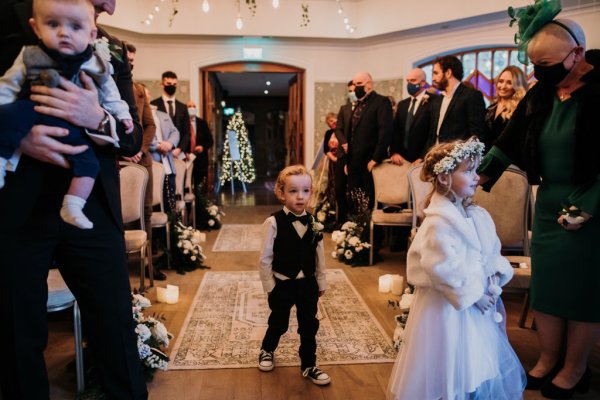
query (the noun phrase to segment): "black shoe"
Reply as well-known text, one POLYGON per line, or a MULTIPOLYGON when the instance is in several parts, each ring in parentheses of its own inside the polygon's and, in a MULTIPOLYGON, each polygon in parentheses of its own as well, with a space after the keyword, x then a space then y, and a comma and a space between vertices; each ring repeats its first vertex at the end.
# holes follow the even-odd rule
MULTIPOLYGON (((164 273, 157 269, 154 269, 153 272, 153 276, 154 280, 163 281, 167 280, 167 276, 164 273)), ((145 271, 145 276, 148 277, 149 277, 149 273, 147 267, 145 271)))
POLYGON ((259 361, 258 366, 259 370, 263 371, 264 372, 268 372, 273 370, 275 366, 274 363, 274 352, 270 352, 263 349, 261 349, 259 357, 259 361))
POLYGON ((315 384, 320 386, 330 384, 331 380, 328 374, 325 373, 315 366, 304 369, 302 376, 311 380, 315 384))
POLYGON ((562 368, 564 364, 564 360, 559 360, 555 365, 545 376, 541 377, 535 377, 530 375, 528 371, 526 374, 527 382, 526 386, 526 390, 540 390, 543 385, 548 381, 551 381, 562 368))
POLYGON ((552 380, 548 380, 541 388, 541 393, 544 397, 552 399, 569 399, 573 396, 575 392, 582 393, 586 393, 589 391, 591 380, 591 371, 589 367, 587 367, 583 375, 577 383, 572 387, 568 389, 561 388, 552 383, 552 380))

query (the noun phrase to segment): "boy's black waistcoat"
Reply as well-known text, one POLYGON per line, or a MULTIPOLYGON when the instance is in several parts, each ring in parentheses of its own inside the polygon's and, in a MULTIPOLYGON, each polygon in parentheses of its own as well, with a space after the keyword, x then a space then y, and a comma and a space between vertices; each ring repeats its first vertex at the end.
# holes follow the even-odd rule
POLYGON ((274 240, 272 270, 294 280, 301 270, 306 277, 314 276, 316 268, 316 243, 313 243, 313 232, 309 223, 306 233, 301 239, 284 211, 281 210, 273 214, 275 218, 277 226, 277 234, 274 240))

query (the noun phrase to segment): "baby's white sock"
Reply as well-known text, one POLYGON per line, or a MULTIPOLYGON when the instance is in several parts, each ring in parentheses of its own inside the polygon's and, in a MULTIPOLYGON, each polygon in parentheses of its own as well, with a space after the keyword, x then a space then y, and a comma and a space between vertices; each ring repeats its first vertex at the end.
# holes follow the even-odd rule
POLYGON ((86 203, 86 200, 77 196, 69 195, 64 195, 62 207, 60 211, 60 215, 62 219, 66 222, 70 224, 78 227, 82 229, 89 229, 93 228, 93 224, 84 214, 82 210, 86 203))
POLYGON ((7 160, 3 158, 0 158, 0 189, 4 187, 5 183, 5 176, 6 170, 7 160))

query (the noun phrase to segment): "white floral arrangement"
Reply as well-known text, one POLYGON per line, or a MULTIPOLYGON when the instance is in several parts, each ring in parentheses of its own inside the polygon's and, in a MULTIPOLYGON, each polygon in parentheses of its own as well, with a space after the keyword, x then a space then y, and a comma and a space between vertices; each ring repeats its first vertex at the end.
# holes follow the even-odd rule
POLYGON ((363 229, 356 222, 348 221, 343 224, 340 230, 333 231, 332 238, 336 245, 336 250, 331 253, 332 257, 351 265, 360 265, 365 262, 368 262, 370 244, 359 240, 363 229))
POLYGON ((221 216, 225 216, 224 212, 220 210, 218 206, 209 202, 206 208, 206 210, 209 216, 207 223, 208 226, 212 229, 218 229, 217 224, 220 228, 221 216))
POLYGON ((393 336, 393 343, 396 350, 399 350, 401 346, 404 339, 404 333, 414 295, 413 290, 409 285, 404 291, 404 292, 400 298, 400 300, 388 300, 388 307, 399 308, 401 313, 395 316, 394 317, 397 325, 396 325, 393 336))
POLYGON ((168 332, 162 321, 164 317, 147 316, 143 315, 142 311, 151 306, 150 300, 139 294, 133 294, 132 301, 132 306, 133 318, 136 325, 135 331, 137 335, 137 344, 139 356, 144 368, 145 373, 147 380, 151 380, 155 371, 158 369, 166 371, 168 368, 169 357, 160 350, 169 346, 170 342, 173 338, 172 334, 168 332))
POLYGON ((203 233, 191 227, 187 227, 180 222, 175 225, 178 237, 177 246, 179 248, 186 259, 193 263, 203 264, 201 263, 206 260, 206 256, 204 255, 202 247, 200 244, 206 241, 206 234, 203 233))
POLYGON ((476 138, 472 138, 464 142, 457 143, 448 155, 436 163, 433 168, 433 172, 437 175, 452 172, 462 161, 469 159, 473 160, 477 158, 482 158, 485 145, 476 138))

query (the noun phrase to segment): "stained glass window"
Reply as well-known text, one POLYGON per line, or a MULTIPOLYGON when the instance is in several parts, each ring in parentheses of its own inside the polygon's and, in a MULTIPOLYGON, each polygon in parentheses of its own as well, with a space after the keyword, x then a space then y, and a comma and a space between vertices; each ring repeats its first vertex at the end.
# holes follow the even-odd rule
MULTIPOLYGON (((518 50, 514 47, 499 47, 497 48, 480 48, 476 50, 473 49, 451 54, 457 57, 462 61, 464 72, 463 80, 468 81, 476 88, 484 94, 485 101, 489 104, 493 99, 495 95, 495 81, 504 68, 511 64, 522 68, 529 80, 533 80, 533 67, 531 63, 527 66, 520 63, 518 59, 518 50)), ((418 65, 425 71, 428 82, 431 82, 431 74, 435 57, 433 57, 418 65)))

